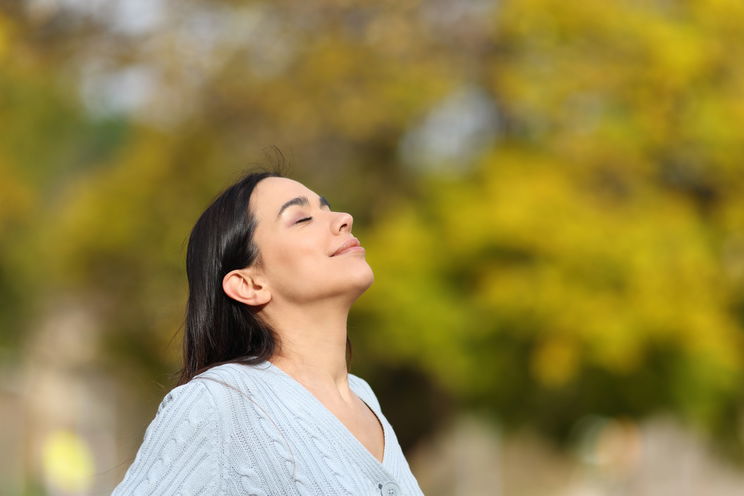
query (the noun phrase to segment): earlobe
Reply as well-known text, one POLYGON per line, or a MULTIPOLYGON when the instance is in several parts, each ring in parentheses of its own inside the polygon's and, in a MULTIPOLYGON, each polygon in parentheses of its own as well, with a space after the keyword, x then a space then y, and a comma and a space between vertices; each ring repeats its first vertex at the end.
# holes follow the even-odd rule
POLYGON ((270 301, 271 295, 266 286, 260 278, 245 269, 232 270, 224 276, 222 284, 224 292, 231 298, 242 303, 252 306, 260 306, 264 305, 270 301))

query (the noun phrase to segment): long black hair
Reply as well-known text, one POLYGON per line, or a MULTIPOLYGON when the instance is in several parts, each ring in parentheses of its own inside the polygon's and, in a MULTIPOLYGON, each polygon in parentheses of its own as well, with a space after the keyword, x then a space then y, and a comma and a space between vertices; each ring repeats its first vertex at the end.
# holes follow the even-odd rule
MULTIPOLYGON (((189 290, 184 330, 183 349, 183 366, 179 374, 177 385, 186 384, 196 375, 216 365, 231 362, 257 364, 269 359, 279 346, 277 333, 257 315, 258 309, 232 299, 223 291, 222 280, 228 272, 250 266, 257 261, 260 255, 253 239, 256 221, 249 207, 250 198, 257 184, 266 177, 283 177, 279 172, 254 172, 246 175, 219 195, 198 219, 189 236, 186 260, 186 267, 189 290)), ((347 336, 346 352, 347 364, 351 354, 351 343, 347 336)))

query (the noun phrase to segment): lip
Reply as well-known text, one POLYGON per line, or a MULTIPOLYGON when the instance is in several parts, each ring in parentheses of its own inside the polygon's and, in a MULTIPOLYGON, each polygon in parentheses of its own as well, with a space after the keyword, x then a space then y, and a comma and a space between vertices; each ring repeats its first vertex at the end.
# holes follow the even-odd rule
POLYGON ((331 257, 335 256, 351 251, 364 250, 360 243, 358 239, 354 237, 352 237, 341 245, 330 255, 331 257))

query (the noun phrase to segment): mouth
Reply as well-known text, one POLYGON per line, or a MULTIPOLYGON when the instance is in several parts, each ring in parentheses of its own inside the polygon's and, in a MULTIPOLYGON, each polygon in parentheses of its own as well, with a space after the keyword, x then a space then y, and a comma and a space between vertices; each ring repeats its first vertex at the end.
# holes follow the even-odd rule
POLYGON ((353 237, 340 245, 337 250, 330 255, 331 257, 343 254, 352 251, 362 251, 365 249, 361 245, 357 238, 353 237))

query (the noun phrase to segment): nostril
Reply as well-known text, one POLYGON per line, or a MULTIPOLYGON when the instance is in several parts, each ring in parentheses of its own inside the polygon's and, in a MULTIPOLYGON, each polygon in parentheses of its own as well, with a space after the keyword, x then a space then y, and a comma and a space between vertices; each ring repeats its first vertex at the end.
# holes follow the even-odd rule
POLYGON ((353 223, 353 219, 351 215, 347 213, 341 213, 338 222, 340 223, 336 225, 339 227, 337 228, 339 232, 345 230, 351 231, 353 223))

